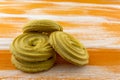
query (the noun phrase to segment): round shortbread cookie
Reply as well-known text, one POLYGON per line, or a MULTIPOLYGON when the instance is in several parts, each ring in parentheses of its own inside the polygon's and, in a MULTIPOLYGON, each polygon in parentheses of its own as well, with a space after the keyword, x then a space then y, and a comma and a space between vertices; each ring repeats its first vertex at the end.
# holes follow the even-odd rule
POLYGON ((23 27, 23 31, 24 33, 27 32, 27 33, 30 32, 46 32, 50 33, 48 32, 59 31, 63 31, 63 28, 57 23, 51 20, 33 20, 29 22, 23 27))
POLYGON ((46 60, 53 56, 53 52, 54 54, 55 52, 52 47, 49 43, 48 40, 48 36, 40 33, 24 33, 15 38, 11 45, 10 49, 13 55, 17 58, 22 59, 22 60, 31 62, 42 61, 46 60))
POLYGON ((54 65, 56 59, 56 55, 54 53, 54 56, 45 61, 32 62, 28 62, 19 60, 16 58, 14 57, 16 56, 12 56, 11 61, 15 66, 16 68, 25 72, 32 73, 43 71, 48 70, 54 65))
POLYGON ((64 32, 60 31, 58 31, 51 33, 51 34, 49 38, 49 41, 51 45, 60 56, 67 61, 71 63, 79 66, 83 65, 88 64, 88 60, 89 56, 86 49, 83 45, 82 43, 81 43, 72 36, 64 32))

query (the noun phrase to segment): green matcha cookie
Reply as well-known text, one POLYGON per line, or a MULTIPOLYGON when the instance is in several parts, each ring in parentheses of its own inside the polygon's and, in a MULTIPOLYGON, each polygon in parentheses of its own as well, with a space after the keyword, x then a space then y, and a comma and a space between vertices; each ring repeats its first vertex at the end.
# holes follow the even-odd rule
POLYGON ((33 73, 47 70, 51 68, 54 64, 55 62, 56 56, 54 53, 54 56, 45 61, 31 62, 21 61, 16 58, 15 59, 15 55, 14 57, 13 55, 11 60, 13 64, 14 64, 16 68, 25 72, 33 73))
POLYGON ((50 34, 49 40, 51 45, 59 55, 67 61, 73 64, 78 65, 78 66, 87 64, 88 62, 89 55, 88 55, 87 51, 83 45, 73 37, 70 35, 64 32, 60 31, 58 31, 51 33, 51 36, 50 34))
POLYGON ((10 49, 12 53, 15 57, 25 61, 34 62, 39 61, 43 61, 48 59, 53 56, 53 53, 55 53, 53 49, 49 43, 48 40, 48 36, 44 35, 46 34, 36 33, 24 33, 15 38, 11 45, 10 49))
POLYGON ((24 33, 27 32, 49 32, 58 31, 62 31, 63 29, 59 24, 51 20, 33 20, 29 22, 23 27, 23 31, 24 33))

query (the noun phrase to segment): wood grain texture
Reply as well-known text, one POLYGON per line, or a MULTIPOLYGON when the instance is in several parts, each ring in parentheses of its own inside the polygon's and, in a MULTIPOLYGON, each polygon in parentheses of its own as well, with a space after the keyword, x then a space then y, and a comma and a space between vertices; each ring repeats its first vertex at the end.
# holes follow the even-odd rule
POLYGON ((120 78, 120 25, 120 1, 118 0, 63 0, 51 0, 40 0, 35 1, 35 0, 28 1, 24 0, 20 1, 14 0, 8 1, 10 0, 2 0, 4 1, 0 1, 0 80, 119 80, 120 78), (35 19, 49 19, 54 20, 61 24, 63 27, 65 32, 67 32, 75 37, 85 45, 88 51, 90 56, 90 60, 89 64, 83 67, 77 67, 73 65, 72 65, 65 61, 58 55, 57 54, 57 59, 56 63, 54 67, 48 71, 43 72, 34 74, 31 74, 25 73, 15 69, 15 68, 11 63, 11 54, 9 50, 9 47, 13 39, 18 35, 22 33, 22 28, 26 22, 33 20, 35 19))

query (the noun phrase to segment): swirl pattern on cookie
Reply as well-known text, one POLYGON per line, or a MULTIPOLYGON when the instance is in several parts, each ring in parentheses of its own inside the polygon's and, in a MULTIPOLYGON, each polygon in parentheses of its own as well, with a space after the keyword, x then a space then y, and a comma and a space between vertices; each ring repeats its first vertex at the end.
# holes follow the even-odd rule
POLYGON ((54 64, 55 62, 56 56, 54 53, 54 56, 48 59, 48 60, 36 62, 28 62, 20 60, 18 59, 14 57, 16 56, 12 56, 11 60, 13 64, 14 64, 16 68, 25 72, 33 73, 47 70, 51 68, 54 64))
POLYGON ((58 31, 51 33, 51 34, 49 38, 49 41, 51 45, 59 55, 67 61, 71 63, 79 66, 87 64, 88 62, 89 55, 88 55, 87 51, 83 45, 73 37, 70 35, 64 32, 60 31, 58 31))
POLYGON ((26 33, 22 34, 15 38, 13 42, 12 43, 11 47, 10 48, 11 51, 15 57, 21 59, 25 61, 33 62, 46 60, 53 56, 53 53, 55 53, 53 50, 53 49, 49 43, 48 40, 48 36, 44 35, 46 34, 34 33, 26 33))
POLYGON ((24 33, 27 32, 47 32, 50 33, 48 32, 58 31, 62 31, 63 29, 59 24, 51 20, 33 20, 29 22, 23 27, 23 31, 24 33))

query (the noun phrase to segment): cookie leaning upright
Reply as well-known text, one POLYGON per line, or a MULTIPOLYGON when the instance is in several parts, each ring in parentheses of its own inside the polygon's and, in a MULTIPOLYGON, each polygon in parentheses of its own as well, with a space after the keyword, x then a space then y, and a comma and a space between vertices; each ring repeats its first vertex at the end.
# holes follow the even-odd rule
POLYGON ((72 36, 67 33, 60 31, 56 31, 52 33, 49 38, 49 41, 51 45, 60 56, 67 61, 71 63, 79 66, 83 65, 88 64, 88 60, 89 56, 86 49, 83 45, 82 43, 81 43, 76 39, 72 36))
POLYGON ((62 31, 63 29, 58 23, 51 20, 33 20, 29 22, 23 27, 23 31, 24 33, 29 32, 49 32, 58 31, 62 31))

